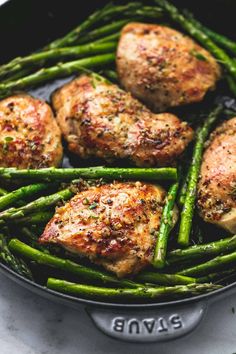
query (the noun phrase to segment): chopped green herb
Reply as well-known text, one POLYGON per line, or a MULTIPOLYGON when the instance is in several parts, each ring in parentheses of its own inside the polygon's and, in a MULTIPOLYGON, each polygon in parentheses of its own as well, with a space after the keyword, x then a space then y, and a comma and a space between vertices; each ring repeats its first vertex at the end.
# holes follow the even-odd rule
POLYGON ((98 219, 100 217, 94 214, 92 214, 88 217, 94 219, 98 219))
POLYGON ((11 137, 6 137, 4 138, 3 147, 3 153, 6 153, 8 150, 8 143, 12 141, 14 139, 11 137))
POLYGON ((203 61, 207 61, 207 59, 202 53, 198 52, 194 49, 193 48, 190 52, 191 56, 192 55, 199 60, 203 61))
POLYGON ((9 137, 5 137, 4 141, 5 139, 5 142, 9 142, 13 141, 13 137, 7 136, 9 137))
POLYGON ((110 81, 105 78, 104 78, 101 76, 95 73, 90 73, 90 76, 92 80, 91 79, 91 83, 94 89, 95 88, 96 88, 98 84, 103 83, 108 83, 109 85, 110 81))
POLYGON ((85 205, 88 205, 89 203, 88 197, 87 199, 86 197, 83 201, 84 206, 85 205))
POLYGON ((95 202, 93 203, 89 206, 89 210, 90 208, 91 210, 96 208, 98 205, 99 204, 95 202))

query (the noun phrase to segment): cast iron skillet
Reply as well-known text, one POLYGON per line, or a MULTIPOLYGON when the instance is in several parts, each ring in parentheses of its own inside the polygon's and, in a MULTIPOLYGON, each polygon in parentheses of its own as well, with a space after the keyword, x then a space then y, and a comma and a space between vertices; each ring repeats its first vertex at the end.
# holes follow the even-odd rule
MULTIPOLYGON (((130 303, 126 304, 109 303, 84 299, 55 292, 44 287, 17 274, 6 266, 0 263, 0 271, 8 277, 28 289, 52 300, 77 308, 83 306, 90 316, 97 327, 106 334, 115 338, 122 340, 138 342, 148 342, 170 340, 187 334, 197 326, 203 317, 207 309, 208 303, 235 292, 236 282, 210 293, 181 300, 161 303, 135 304, 130 303)), ((15 0, 8 0, 0 9, 0 33, 5 37, 1 42, 1 56, 0 61, 4 61, 11 57, 24 54, 41 46, 48 40, 63 34, 76 24, 95 8, 104 4, 106 0, 86 1, 86 8, 78 8, 78 2, 68 0, 65 8, 65 3, 54 0, 48 0, 46 5, 42 2, 36 2, 32 0, 21 0, 20 4, 15 0)), ((190 1, 196 15, 210 26, 232 37, 234 33, 232 28, 236 6, 233 0, 220 0, 216 1, 206 1, 202 4, 198 1, 190 1)), ((51 84, 30 91, 34 96, 48 100, 52 91, 63 84, 67 80, 58 80, 51 84)), ((176 1, 177 4, 190 6, 189 1, 176 1)))

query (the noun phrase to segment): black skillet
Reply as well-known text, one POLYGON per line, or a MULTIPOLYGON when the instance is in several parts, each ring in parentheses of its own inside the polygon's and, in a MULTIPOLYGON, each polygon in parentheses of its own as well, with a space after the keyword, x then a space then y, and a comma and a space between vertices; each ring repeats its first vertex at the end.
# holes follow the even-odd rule
MULTIPOLYGON (((117 339, 144 343, 148 342, 170 340, 185 335, 194 329, 204 316, 207 309, 208 303, 216 301, 221 297, 227 296, 236 291, 236 282, 210 293, 182 300, 161 303, 121 304, 92 301, 54 292, 17 274, 0 262, 0 271, 19 284, 40 295, 76 308, 84 307, 97 327, 105 333, 117 339)), ((99 0, 88 0, 83 4, 73 1, 62 2, 54 0, 36 2, 32 0, 7 0, 0 8, 0 22, 1 54, 0 61, 4 61, 12 57, 23 54, 38 48, 48 41, 61 35, 77 24, 80 20, 97 7, 103 5, 107 1, 99 0)), ((236 39, 236 33, 233 29, 234 27, 236 4, 235 0, 190 1, 175 1, 178 5, 191 7, 198 18, 213 28, 236 39)), ((35 96, 48 100, 51 92, 66 80, 58 80, 52 84, 30 91, 35 96)))

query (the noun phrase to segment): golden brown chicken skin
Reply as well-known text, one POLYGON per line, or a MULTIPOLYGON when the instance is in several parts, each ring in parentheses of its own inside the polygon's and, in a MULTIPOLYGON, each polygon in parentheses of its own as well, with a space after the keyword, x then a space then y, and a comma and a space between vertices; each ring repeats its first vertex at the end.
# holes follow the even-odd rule
POLYGON ((122 90, 116 85, 103 81, 95 80, 93 76, 84 75, 67 84, 57 91, 53 96, 53 105, 57 113, 56 117, 63 134, 68 144, 68 149, 83 158, 95 156, 110 162, 116 159, 127 159, 133 164, 139 166, 156 166, 171 165, 182 153, 191 140, 193 135, 193 131, 185 122, 181 122, 175 115, 167 113, 161 114, 154 114, 138 101, 129 94, 122 90))
POLYGON ((60 162, 62 158, 62 153, 61 134, 51 109, 46 103, 42 101, 25 94, 21 94, 6 98, 0 102, 0 167, 16 167, 21 169, 26 168, 36 168, 53 166, 57 166, 60 162))
POLYGON ((203 162, 201 168, 201 176, 198 188, 198 204, 201 216, 203 217, 205 221, 212 223, 224 228, 232 233, 236 233, 236 117, 224 123, 213 132, 210 138, 208 146, 203 156, 203 162))
POLYGON ((214 89, 216 82, 220 76, 220 68, 215 59, 206 50, 201 47, 190 38, 168 27, 150 24, 134 23, 130 23, 123 28, 120 39, 117 52, 117 69, 122 86, 128 91, 145 103, 155 111, 162 111, 168 108, 201 101, 208 90, 214 89))
MULTIPOLYGON (((58 208, 54 216, 47 225, 43 234, 40 238, 40 243, 55 243, 74 253, 88 257, 92 261, 103 266, 108 270, 114 272, 120 277, 135 274, 151 262, 153 250, 156 238, 155 233, 159 228, 161 215, 165 197, 165 191, 159 186, 137 182, 126 182, 109 184, 96 187, 91 187, 87 190, 79 193, 63 206, 58 208)), ((176 219, 176 210, 173 216, 173 223, 176 219)))

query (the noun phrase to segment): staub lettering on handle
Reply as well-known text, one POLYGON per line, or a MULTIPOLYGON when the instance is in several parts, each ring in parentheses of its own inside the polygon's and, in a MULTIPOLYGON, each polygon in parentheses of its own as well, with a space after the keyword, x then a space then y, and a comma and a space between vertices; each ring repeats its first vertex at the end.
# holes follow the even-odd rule
POLYGON ((200 322, 207 307, 207 302, 195 302, 190 305, 171 306, 156 308, 129 308, 131 309, 115 308, 108 309, 100 308, 100 309, 92 307, 87 310, 96 325, 102 332, 114 338, 126 341, 138 343, 152 342, 156 341, 161 342, 179 337, 191 332, 200 322))
POLYGON ((153 333, 161 334, 168 333, 169 331, 173 332, 174 331, 183 328, 183 322, 181 316, 177 314, 172 314, 166 318, 162 317, 154 318, 146 318, 142 319, 132 318, 119 317, 113 318, 111 327, 114 332, 124 333, 127 335, 132 335, 155 334, 153 333))

